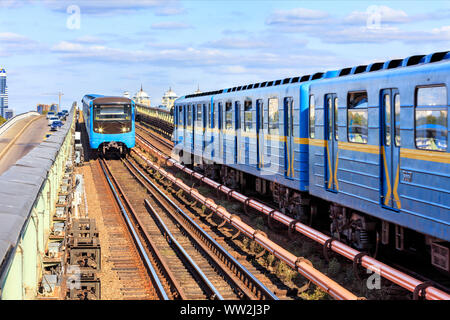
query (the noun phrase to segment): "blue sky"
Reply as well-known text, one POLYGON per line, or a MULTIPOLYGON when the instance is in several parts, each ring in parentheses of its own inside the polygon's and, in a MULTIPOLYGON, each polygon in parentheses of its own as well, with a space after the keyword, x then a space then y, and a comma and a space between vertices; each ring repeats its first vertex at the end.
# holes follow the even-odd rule
POLYGON ((179 95, 191 94, 199 85, 201 90, 208 91, 265 80, 272 80, 390 59, 450 49, 450 1, 346 1, 237 1, 117 0, 0 0, 0 67, 6 68, 8 73, 9 103, 18 113, 34 109, 37 103, 57 102, 57 91, 63 90, 62 105, 69 106, 87 93, 121 95, 126 89, 133 95, 141 86, 150 94, 152 105, 160 105, 162 96, 169 86, 179 95), (70 8, 75 5, 80 11, 79 20, 70 8))

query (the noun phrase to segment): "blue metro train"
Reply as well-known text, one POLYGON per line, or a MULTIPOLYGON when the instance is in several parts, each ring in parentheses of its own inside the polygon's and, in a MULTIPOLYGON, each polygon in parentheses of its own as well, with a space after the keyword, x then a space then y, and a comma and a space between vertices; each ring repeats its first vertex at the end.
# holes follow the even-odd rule
POLYGON ((117 150, 122 154, 128 153, 130 149, 135 146, 135 102, 125 97, 114 97, 98 95, 85 95, 82 100, 83 106, 83 112, 86 129, 89 139, 89 145, 91 149, 96 149, 101 152, 105 153, 111 149, 117 150))
POLYGON ((174 150, 181 162, 198 164, 209 176, 220 176, 225 184, 243 189, 252 189, 260 194, 271 195, 282 210, 302 221, 324 221, 316 217, 324 216, 333 236, 364 250, 374 248, 382 244, 394 247, 398 250, 425 250, 430 252, 433 265, 450 272, 450 158, 448 142, 449 118, 450 52, 439 52, 427 55, 420 55, 309 75, 246 85, 210 92, 187 95, 176 100, 174 108, 174 150))

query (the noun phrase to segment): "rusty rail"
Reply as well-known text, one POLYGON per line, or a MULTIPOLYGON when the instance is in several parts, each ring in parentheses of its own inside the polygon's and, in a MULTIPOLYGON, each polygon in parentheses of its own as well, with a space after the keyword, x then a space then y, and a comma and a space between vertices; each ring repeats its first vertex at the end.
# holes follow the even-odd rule
POLYGON ((422 297, 428 300, 450 300, 449 294, 433 286, 429 283, 418 280, 369 256, 304 224, 254 199, 248 197, 238 192, 212 180, 182 165, 175 160, 165 155, 155 148, 141 136, 137 135, 137 142, 149 151, 164 159, 166 164, 173 166, 208 185, 224 193, 229 197, 238 200, 247 207, 252 208, 268 216, 268 218, 279 222, 287 226, 288 231, 296 231, 302 234, 324 246, 325 249, 331 250, 339 254, 369 270, 398 285, 413 293, 414 298, 422 297))
POLYGON ((149 160, 138 150, 132 149, 132 153, 136 154, 141 160, 145 161, 147 165, 160 173, 165 178, 176 185, 191 196, 220 217, 245 235, 255 241, 266 250, 311 281, 334 298, 340 300, 357 300, 358 297, 313 267, 311 263, 302 257, 297 257, 272 241, 262 232, 253 228, 242 222, 238 216, 230 214, 226 209, 218 205, 211 199, 203 196, 197 190, 186 185, 181 179, 177 178, 149 160))
MULTIPOLYGON (((160 197, 178 212, 179 216, 171 214, 171 216, 185 231, 191 238, 195 239, 204 252, 208 254, 217 266, 223 268, 223 272, 230 280, 241 292, 247 299, 255 299, 278 300, 278 297, 271 291, 238 261, 212 237, 206 232, 183 210, 175 203, 156 185, 140 170, 128 159, 124 163, 137 179, 148 191, 151 194, 164 206, 160 199, 160 197), (151 185, 150 189, 146 184, 151 185)), ((147 199, 145 199, 146 206, 152 208, 147 199)), ((156 211, 154 214, 157 215, 156 211)))

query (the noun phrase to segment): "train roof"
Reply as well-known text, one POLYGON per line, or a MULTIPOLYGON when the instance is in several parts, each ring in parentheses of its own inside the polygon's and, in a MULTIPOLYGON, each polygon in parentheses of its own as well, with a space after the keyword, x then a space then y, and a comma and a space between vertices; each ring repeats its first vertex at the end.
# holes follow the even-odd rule
POLYGON ((431 63, 440 61, 450 59, 450 51, 444 51, 440 52, 437 52, 426 55, 416 55, 404 58, 405 59, 392 59, 385 62, 375 62, 368 65, 362 65, 343 68, 339 70, 335 70, 323 72, 318 72, 314 74, 263 82, 251 84, 225 89, 194 94, 190 94, 180 97, 178 100, 189 98, 200 97, 253 89, 289 84, 316 80, 326 78, 331 78, 383 70, 412 66, 420 64, 431 63))
POLYGON ((119 96, 108 96, 92 94, 86 94, 83 99, 86 99, 93 102, 95 104, 131 104, 132 100, 128 98, 119 96))

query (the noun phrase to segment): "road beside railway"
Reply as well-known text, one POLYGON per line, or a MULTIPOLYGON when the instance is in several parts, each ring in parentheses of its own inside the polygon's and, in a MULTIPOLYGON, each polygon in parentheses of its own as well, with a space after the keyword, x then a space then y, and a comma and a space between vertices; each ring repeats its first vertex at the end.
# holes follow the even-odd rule
POLYGON ((47 120, 42 116, 31 116, 20 120, 19 120, 8 129, 0 135, 0 175, 15 163, 43 141, 45 134, 49 131, 49 127, 47 125, 47 120))

